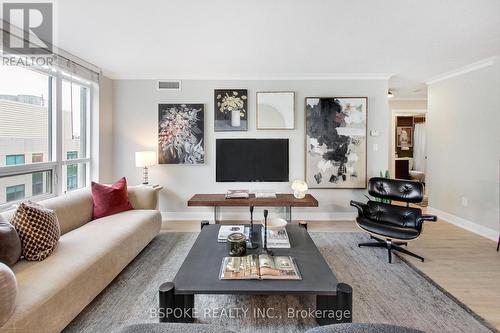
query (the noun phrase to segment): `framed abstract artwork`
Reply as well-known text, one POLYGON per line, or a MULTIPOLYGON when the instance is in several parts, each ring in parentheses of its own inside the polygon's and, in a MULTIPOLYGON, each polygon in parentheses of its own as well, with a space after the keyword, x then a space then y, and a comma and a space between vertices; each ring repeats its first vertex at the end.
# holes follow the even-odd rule
POLYGON ((204 149, 204 104, 159 104, 158 123, 158 164, 203 164, 205 152, 204 149))
POLYGON ((257 92, 256 98, 257 110, 257 129, 294 129, 294 104, 295 96, 294 92, 257 92))
POLYGON ((367 180, 366 164, 367 158, 367 97, 307 97, 305 101, 306 145, 306 180, 310 188, 348 188, 352 189, 361 188, 366 188, 367 180))
POLYGON ((248 126, 247 122, 248 104, 248 97, 246 89, 216 89, 214 92, 214 131, 247 131, 248 126))

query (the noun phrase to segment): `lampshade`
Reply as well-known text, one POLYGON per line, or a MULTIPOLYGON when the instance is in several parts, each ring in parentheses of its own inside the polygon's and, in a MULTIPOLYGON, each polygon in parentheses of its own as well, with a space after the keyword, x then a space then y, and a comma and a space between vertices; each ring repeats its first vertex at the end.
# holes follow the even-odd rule
POLYGON ((142 152, 137 152, 135 153, 135 157, 136 167, 146 167, 154 165, 158 164, 157 163, 156 152, 154 151, 140 151, 142 152))

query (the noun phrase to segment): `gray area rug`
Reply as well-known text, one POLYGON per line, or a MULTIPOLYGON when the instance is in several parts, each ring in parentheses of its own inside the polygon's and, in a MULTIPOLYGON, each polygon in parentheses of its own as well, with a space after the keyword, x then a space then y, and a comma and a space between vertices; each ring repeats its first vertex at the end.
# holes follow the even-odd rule
MULTIPOLYGON (((310 233, 313 239, 339 281, 350 284, 353 288, 353 322, 386 323, 416 328, 428 332, 480 333, 492 331, 475 316, 405 262, 396 257, 393 264, 388 264, 385 250, 380 249, 358 248, 357 243, 367 240, 368 236, 363 233, 310 233)), ((196 238, 198 233, 160 233, 139 255, 67 328, 64 332, 112 332, 123 326, 136 323, 157 322, 158 286, 164 282, 172 280, 196 238)), ((293 310, 315 309, 315 297, 275 296, 218 296, 195 296, 195 306, 203 315, 196 322, 214 324, 240 332, 301 332, 318 325, 309 316, 289 318, 293 310), (273 309, 267 314, 276 318, 264 318, 253 314, 263 309, 273 309)))

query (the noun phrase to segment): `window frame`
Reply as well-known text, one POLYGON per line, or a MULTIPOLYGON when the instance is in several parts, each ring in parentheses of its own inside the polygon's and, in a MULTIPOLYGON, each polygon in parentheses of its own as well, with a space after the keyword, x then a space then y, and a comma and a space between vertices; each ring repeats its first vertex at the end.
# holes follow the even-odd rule
MULTIPOLYGON (((78 181, 85 181, 83 188, 90 186, 90 180, 96 166, 92 162, 92 155, 91 135, 93 128, 92 116, 94 112, 93 108, 94 106, 93 101, 97 86, 93 83, 69 74, 60 69, 50 68, 23 68, 46 75, 49 81, 48 90, 50 97, 48 104, 49 121, 48 146, 49 162, 31 163, 19 165, 0 166, 0 178, 51 171, 51 184, 46 184, 53 190, 49 193, 29 197, 33 201, 38 201, 61 195, 68 192, 66 179, 62 179, 64 174, 62 169, 69 164, 82 164, 86 165, 85 172, 78 181), (83 124, 85 130, 83 134, 85 136, 84 141, 85 157, 71 160, 67 160, 63 154, 63 124, 62 95, 62 84, 63 80, 85 87, 87 92, 85 101, 86 111, 83 124)), ((11 201, 4 204, 0 204, 0 211, 11 209, 13 205, 18 204, 27 198, 21 200, 11 201)))

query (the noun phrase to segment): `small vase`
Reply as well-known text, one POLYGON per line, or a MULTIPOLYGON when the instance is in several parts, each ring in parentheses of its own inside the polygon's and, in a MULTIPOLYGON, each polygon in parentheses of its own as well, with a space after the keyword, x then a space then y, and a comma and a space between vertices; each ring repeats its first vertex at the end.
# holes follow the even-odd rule
POLYGON ((231 113, 231 126, 234 127, 239 127, 240 125, 240 110, 232 110, 231 113))

